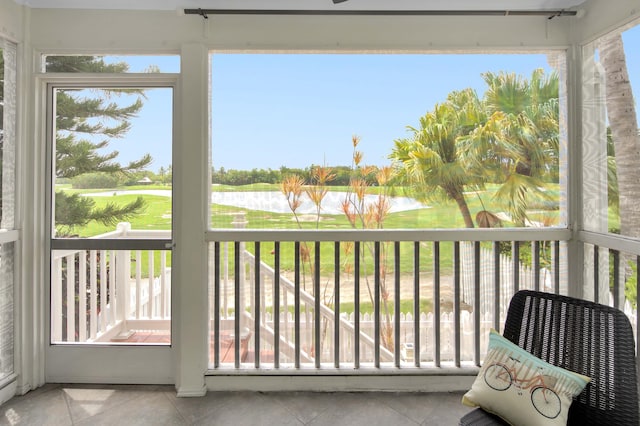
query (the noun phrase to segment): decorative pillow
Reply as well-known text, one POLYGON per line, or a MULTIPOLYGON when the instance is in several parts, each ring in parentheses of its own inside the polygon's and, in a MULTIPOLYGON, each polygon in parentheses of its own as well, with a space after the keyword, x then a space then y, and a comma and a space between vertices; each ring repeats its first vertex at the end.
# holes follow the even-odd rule
POLYGON ((499 416, 511 424, 520 426, 535 425, 566 425, 569 407, 574 397, 581 393, 591 378, 552 365, 534 356, 500 335, 495 330, 491 330, 487 355, 482 367, 470 390, 463 396, 462 403, 469 406, 479 406, 487 411, 499 416))

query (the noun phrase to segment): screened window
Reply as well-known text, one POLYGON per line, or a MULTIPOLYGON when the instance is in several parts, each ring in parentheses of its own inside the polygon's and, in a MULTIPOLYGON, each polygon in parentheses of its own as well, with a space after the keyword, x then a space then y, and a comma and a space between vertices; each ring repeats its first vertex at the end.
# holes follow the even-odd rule
POLYGON ((589 44, 584 47, 583 86, 583 169, 584 225, 587 230, 598 232, 619 234, 630 237, 640 237, 640 180, 637 175, 640 162, 638 123, 638 108, 635 101, 639 97, 640 83, 640 26, 635 26, 611 33, 589 44))
POLYGON ((284 229, 291 228, 429 228, 565 226, 564 200, 566 177, 566 79, 564 51, 520 54, 298 54, 212 53, 211 229, 234 227, 234 212, 246 212, 244 227, 284 229))
POLYGON ((0 191, 0 227, 3 231, 0 237, 0 383, 12 376, 14 372, 14 285, 15 243, 18 238, 18 234, 15 230, 16 226, 15 215, 15 197, 16 179, 15 168, 16 96, 16 48, 14 44, 0 39, 0 191))

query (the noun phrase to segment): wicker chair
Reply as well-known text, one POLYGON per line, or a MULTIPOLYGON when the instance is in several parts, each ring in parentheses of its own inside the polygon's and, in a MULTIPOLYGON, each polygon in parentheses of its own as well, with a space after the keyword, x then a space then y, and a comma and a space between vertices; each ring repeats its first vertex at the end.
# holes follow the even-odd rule
MULTIPOLYGON (((510 303, 504 331, 505 337, 534 355, 554 365, 591 377, 591 381, 580 395, 572 403, 568 416, 568 425, 640 425, 634 334, 629 320, 619 309, 583 300, 553 294, 524 290, 516 293, 510 303)), ((475 409, 460 420, 460 425, 505 425, 502 420, 480 409, 475 409)))

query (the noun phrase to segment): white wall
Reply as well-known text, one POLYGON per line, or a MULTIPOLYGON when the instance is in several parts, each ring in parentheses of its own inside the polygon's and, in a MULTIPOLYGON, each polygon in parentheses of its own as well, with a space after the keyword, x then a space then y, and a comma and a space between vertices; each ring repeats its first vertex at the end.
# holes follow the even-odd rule
POLYGON ((596 0, 589 0, 584 6, 584 15, 576 21, 574 39, 578 44, 585 44, 610 31, 635 20, 640 19, 640 0, 610 0, 606 1, 596 0))
POLYGON ((25 9, 21 6, 17 5, 13 0, 0 0, 0 36, 7 38, 15 42, 23 41, 23 30, 25 15, 25 9))
POLYGON ((545 17, 437 17, 267 16, 243 16, 212 15, 206 20, 196 15, 179 15, 175 12, 115 11, 84 11, 32 9, 31 35, 34 48, 45 50, 78 51, 116 50, 139 51, 178 51, 183 43, 202 43, 214 49, 359 50, 388 50, 487 49, 491 48, 508 49, 563 47, 570 41, 568 21, 576 18, 561 17, 550 20, 545 17))

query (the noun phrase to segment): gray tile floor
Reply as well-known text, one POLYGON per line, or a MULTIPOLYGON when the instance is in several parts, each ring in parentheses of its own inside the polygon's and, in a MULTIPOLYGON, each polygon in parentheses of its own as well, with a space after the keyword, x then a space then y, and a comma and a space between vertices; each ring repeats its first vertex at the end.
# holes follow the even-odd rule
POLYGON ((463 393, 322 393, 300 392, 210 392, 202 398, 176 398, 173 386, 75 385, 54 385, 50 384, 22 396, 16 397, 0 406, 0 425, 116 425, 120 426, 139 425, 216 425, 224 426, 265 425, 325 425, 338 426, 342 425, 391 426, 414 425, 457 425, 459 418, 470 410, 460 403, 463 393))

